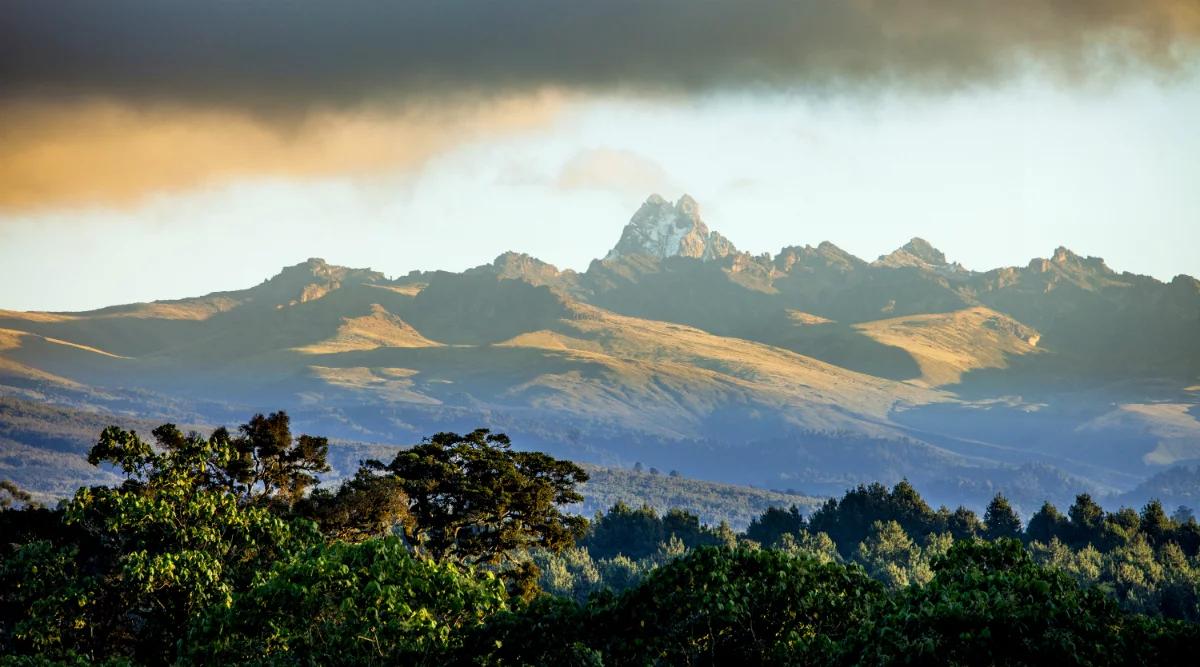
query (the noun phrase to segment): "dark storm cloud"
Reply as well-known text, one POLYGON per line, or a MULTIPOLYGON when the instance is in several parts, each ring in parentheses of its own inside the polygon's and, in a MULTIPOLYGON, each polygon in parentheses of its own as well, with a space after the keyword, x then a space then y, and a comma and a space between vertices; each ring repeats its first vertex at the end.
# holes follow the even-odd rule
MULTIPOLYGON (((780 90, 819 94, 900 90, 929 93, 995 83, 1029 70, 1070 83, 1125 72, 1168 76, 1195 61, 1200 23, 1200 0, 498 0, 359 1, 105 0, 6 0, 0 7, 0 211, 134 203, 155 192, 178 191, 260 175, 302 178, 390 169, 415 169, 460 143, 549 123, 564 105, 592 94, 677 95, 734 90, 780 90)), ((628 156, 590 155, 563 183, 603 182, 604 174, 629 167, 628 156)))
POLYGON ((897 86, 929 90, 994 81, 1028 65, 1074 79, 1129 66, 1170 71, 1194 53, 1200 26, 1200 3, 1195 0, 910 0, 798 0, 790 2, 767 0, 458 0, 391 2, 236 2, 219 0, 87 1, 9 0, 0 16, 0 94, 9 97, 95 94, 132 100, 249 107, 355 103, 376 98, 521 91, 536 88, 678 92, 751 87, 810 89, 897 86))

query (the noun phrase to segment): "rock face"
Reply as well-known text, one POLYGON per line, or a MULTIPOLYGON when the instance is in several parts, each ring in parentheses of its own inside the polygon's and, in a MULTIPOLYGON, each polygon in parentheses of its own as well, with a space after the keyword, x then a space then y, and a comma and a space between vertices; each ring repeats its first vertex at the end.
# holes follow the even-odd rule
POLYGON ((895 268, 906 267, 929 268, 939 268, 952 266, 946 261, 945 255, 926 241, 918 237, 914 237, 907 243, 891 253, 880 257, 875 264, 879 266, 895 268))
POLYGON ((685 193, 674 205, 656 194, 650 196, 634 215, 624 229, 617 245, 605 256, 606 261, 634 255, 645 255, 660 259, 677 256, 697 258, 704 260, 718 259, 736 253, 736 249, 730 241, 718 233, 710 231, 700 217, 699 204, 685 193))

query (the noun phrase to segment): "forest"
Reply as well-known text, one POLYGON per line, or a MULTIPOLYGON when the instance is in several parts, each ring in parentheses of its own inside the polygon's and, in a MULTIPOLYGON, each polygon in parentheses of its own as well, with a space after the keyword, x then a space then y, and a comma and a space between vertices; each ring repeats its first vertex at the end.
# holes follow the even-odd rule
POLYGON ((43 507, 14 483, 0 482, 0 665, 321 664, 488 665, 957 664, 1178 665, 1200 638, 1200 529, 1189 507, 1165 508, 1156 501, 1110 513, 1084 493, 1064 512, 1047 502, 1025 523, 1003 495, 996 495, 982 516, 966 508, 931 507, 909 483, 860 485, 804 514, 798 507, 770 507, 739 533, 726 524, 706 525, 690 511, 617 503, 588 519, 563 510, 579 502, 588 471, 571 461, 513 448, 508 436, 487 431, 436 434, 387 461, 368 460, 338 486, 322 486, 330 443, 323 437, 293 434, 287 414, 278 411, 205 436, 167 424, 154 429, 150 440, 112 426, 101 433, 87 461, 121 476, 120 485, 83 487, 55 507, 43 507))

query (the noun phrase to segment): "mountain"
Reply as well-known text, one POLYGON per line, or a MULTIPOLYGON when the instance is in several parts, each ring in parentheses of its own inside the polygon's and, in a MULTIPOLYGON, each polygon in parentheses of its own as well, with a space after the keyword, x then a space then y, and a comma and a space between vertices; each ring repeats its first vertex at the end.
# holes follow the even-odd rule
MULTIPOLYGON (((195 424, 233 424, 255 411, 288 409, 300 429, 350 442, 403 445, 440 430, 488 426, 508 432, 519 444, 602 465, 624 467, 635 461, 712 480, 831 494, 860 481, 908 477, 923 488, 945 490, 935 501, 983 503, 999 488, 1028 504, 1085 489, 1102 495, 1126 492, 1167 467, 1200 459, 1200 282, 1182 275, 1168 283, 1110 269, 1101 259, 1080 257, 1063 248, 1023 266, 973 272, 918 237, 870 263, 826 241, 756 256, 742 251, 705 224, 695 200, 651 197, 634 214, 610 252, 579 273, 513 251, 463 273, 414 271, 397 279, 310 258, 249 289, 76 313, 0 312, 0 397, 74 414, 195 424)), ((0 477, 51 447, 54 417, 45 423, 0 438, 0 477)), ((40 484, 31 468, 21 478, 40 484)))
POLYGON ((659 195, 652 195, 635 214, 624 230, 618 244, 606 255, 605 260, 615 260, 633 255, 643 255, 658 259, 665 259, 669 257, 687 257, 705 260, 725 257, 737 252, 732 243, 716 232, 710 232, 700 217, 699 205, 689 195, 683 195, 673 206, 659 195))

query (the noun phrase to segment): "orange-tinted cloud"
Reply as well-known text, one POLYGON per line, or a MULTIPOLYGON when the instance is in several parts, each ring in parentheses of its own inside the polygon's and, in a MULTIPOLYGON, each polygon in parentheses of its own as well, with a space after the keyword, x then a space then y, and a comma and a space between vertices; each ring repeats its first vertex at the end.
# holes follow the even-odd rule
POLYGON ((439 153, 473 139, 537 127, 551 120, 564 101, 553 92, 527 96, 457 104, 308 112, 301 118, 282 120, 241 111, 166 106, 141 108, 112 101, 84 101, 71 104, 12 103, 0 108, 0 146, 4 146, 4 159, 0 161, 0 211, 89 204, 121 205, 135 202, 148 193, 185 189, 250 176, 311 177, 417 166, 439 153))

